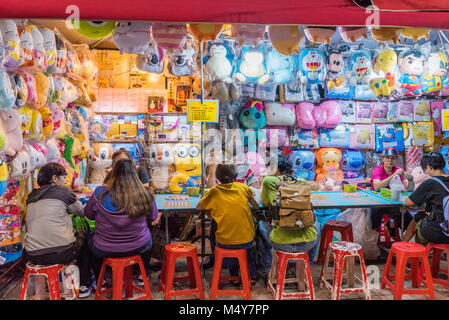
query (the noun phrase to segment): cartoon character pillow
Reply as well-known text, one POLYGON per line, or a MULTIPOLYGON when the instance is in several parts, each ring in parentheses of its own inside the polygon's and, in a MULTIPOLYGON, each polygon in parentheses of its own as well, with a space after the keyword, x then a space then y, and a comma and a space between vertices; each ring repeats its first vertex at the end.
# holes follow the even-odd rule
POLYGON ((119 21, 116 26, 113 32, 113 41, 115 45, 119 48, 121 54, 123 53, 134 54, 143 53, 149 44, 150 40, 150 31, 151 23, 143 21, 119 21))
POLYGON ((355 98, 363 100, 372 100, 376 99, 369 85, 371 79, 373 75, 372 69, 371 54, 369 50, 354 50, 349 59, 350 63, 350 85, 355 88, 355 98))
POLYGON ((147 72, 151 73, 160 74, 163 72, 164 66, 165 50, 160 45, 159 47, 153 39, 145 50, 143 54, 138 54, 136 58, 136 65, 137 69, 143 72, 147 72))
POLYGON ((240 113, 239 118, 240 123, 244 128, 251 129, 262 129, 266 124, 266 117, 264 111, 264 106, 261 101, 254 101, 252 102, 248 102, 240 113))
POLYGON ((404 138, 402 126, 398 124, 376 124, 376 151, 381 152, 385 148, 392 147, 399 151, 404 151, 405 149, 404 142, 404 138))
POLYGON ((116 21, 86 20, 79 20, 79 28, 76 28, 75 24, 73 23, 76 31, 82 35, 90 39, 102 39, 110 35, 113 31, 116 25, 116 21))
POLYGON ((340 164, 342 156, 341 151, 335 148, 321 148, 316 152, 317 168, 315 171, 316 175, 316 181, 320 182, 324 181, 328 178, 339 179, 343 179, 344 177, 343 172, 340 168, 340 164))
POLYGON ((415 97, 421 95, 421 79, 424 72, 425 65, 426 61, 424 54, 420 50, 416 49, 411 49, 401 53, 398 60, 399 70, 401 74, 398 80, 398 89, 400 97, 415 97))
POLYGON ((266 65, 265 56, 266 47, 262 45, 259 45, 255 47, 246 46, 242 46, 241 49, 240 55, 236 63, 236 67, 235 72, 233 76, 234 80, 242 83, 247 82, 256 82, 260 84, 266 83, 270 78, 268 73, 266 65))
POLYGON ((155 42, 157 47, 167 51, 172 54, 177 50, 184 46, 187 38, 187 28, 185 24, 174 24, 156 23, 152 23, 151 30, 152 36, 155 42))
POLYGON ((197 64, 196 60, 197 54, 197 49, 196 44, 191 37, 189 37, 182 48, 174 51, 174 53, 169 56, 168 65, 168 69, 171 74, 178 77, 185 76, 190 76, 194 75, 197 71, 197 64))
POLYGON ((334 47, 326 46, 325 50, 327 54, 326 77, 326 94, 328 98, 334 98, 349 99, 354 97, 353 88, 349 85, 349 81, 347 78, 349 71, 347 67, 347 62, 350 51, 349 47, 345 45, 346 46, 334 47))
POLYGON ((307 180, 315 180, 314 164, 315 160, 315 154, 310 150, 297 150, 290 153, 288 157, 289 161, 292 163, 293 177, 297 178, 301 178, 307 180))
POLYGON ((283 104, 276 102, 266 102, 264 108, 266 119, 267 125, 274 126, 292 126, 296 123, 295 107, 293 104, 283 103, 283 104))
POLYGON ((209 81, 219 80, 229 82, 231 82, 231 76, 234 66, 235 53, 234 42, 230 41, 215 41, 211 42, 208 42, 206 46, 206 51, 207 53, 203 59, 205 72, 209 81))
POLYGON ((326 76, 326 72, 325 65, 326 59, 322 51, 317 48, 308 47, 300 51, 299 60, 299 74, 301 82, 303 86, 304 101, 319 101, 321 97, 319 89, 321 86, 323 89, 323 82, 326 76))

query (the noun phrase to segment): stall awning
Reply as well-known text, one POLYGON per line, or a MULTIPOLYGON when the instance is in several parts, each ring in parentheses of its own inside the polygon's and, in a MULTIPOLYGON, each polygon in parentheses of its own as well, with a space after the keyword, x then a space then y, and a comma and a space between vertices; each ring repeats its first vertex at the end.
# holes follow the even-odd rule
POLYGON ((380 10, 397 11, 449 11, 449 1, 445 0, 404 0, 400 1, 396 0, 371 0, 376 9, 380 10))
MULTIPOLYGON (((365 25, 373 13, 355 5, 352 0, 274 0, 228 0, 224 1, 202 0, 167 0, 161 1, 135 0, 0 0, 0 18, 45 18, 66 19, 73 11, 74 5, 78 6, 81 19, 96 20, 139 20, 169 22, 187 22, 236 23, 273 24, 330 25, 365 25)), ((449 12, 380 12, 379 21, 380 25, 389 26, 407 26, 443 29, 449 29, 449 12)))

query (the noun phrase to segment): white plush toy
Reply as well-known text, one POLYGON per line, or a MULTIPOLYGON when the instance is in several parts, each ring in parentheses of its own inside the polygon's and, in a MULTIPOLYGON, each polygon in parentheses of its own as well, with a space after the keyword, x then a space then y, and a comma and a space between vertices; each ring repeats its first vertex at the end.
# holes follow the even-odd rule
POLYGON ((0 112, 0 118, 2 127, 7 140, 6 150, 6 154, 10 156, 14 156, 18 150, 22 148, 23 144, 23 140, 22 131, 20 127, 22 123, 22 118, 19 113, 16 109, 11 109, 9 110, 0 112))
POLYGON ((25 178, 30 172, 30 157, 26 151, 24 150, 19 150, 16 155, 11 162, 10 167, 10 176, 9 174, 10 179, 12 179, 25 178))
POLYGON ((88 162, 89 166, 92 170, 89 176, 89 182, 93 184, 102 184, 106 176, 106 169, 112 165, 112 160, 113 148, 111 144, 103 143, 97 143, 92 145, 92 151, 88 162))
POLYGON ((152 186, 157 190, 167 190, 169 185, 169 181, 171 176, 174 171, 174 157, 173 152, 169 144, 153 144, 150 148, 150 154, 151 176, 152 186))
POLYGON ((223 41, 216 41, 208 44, 208 49, 207 47, 208 55, 204 59, 205 66, 205 70, 209 81, 220 80, 227 82, 232 82, 231 75, 233 69, 234 57, 232 43, 223 41))
POLYGON ((296 121, 295 107, 293 104, 283 103, 283 104, 276 102, 265 102, 264 107, 265 105, 265 110, 266 121, 268 125, 273 126, 294 126, 296 121))
POLYGON ((151 24, 150 22, 136 21, 119 21, 116 26, 113 33, 113 41, 116 46, 120 49, 120 54, 124 53, 133 54, 143 53, 149 44, 150 40, 150 30, 151 24))

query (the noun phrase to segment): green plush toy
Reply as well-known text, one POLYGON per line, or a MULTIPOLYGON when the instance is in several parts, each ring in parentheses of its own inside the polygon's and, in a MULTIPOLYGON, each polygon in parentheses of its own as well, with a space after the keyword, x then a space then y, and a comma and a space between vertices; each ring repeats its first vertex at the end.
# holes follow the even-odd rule
POLYGON ((74 168, 73 156, 72 156, 74 141, 74 137, 72 136, 67 136, 61 141, 65 144, 64 155, 63 153, 63 158, 66 159, 69 164, 74 168))
MULTIPOLYGON (((102 39, 112 33, 116 25, 116 21, 105 21, 83 20, 79 20, 79 28, 74 28, 77 32, 86 37, 92 39, 102 39)), ((71 22, 74 24, 74 21, 71 22)))

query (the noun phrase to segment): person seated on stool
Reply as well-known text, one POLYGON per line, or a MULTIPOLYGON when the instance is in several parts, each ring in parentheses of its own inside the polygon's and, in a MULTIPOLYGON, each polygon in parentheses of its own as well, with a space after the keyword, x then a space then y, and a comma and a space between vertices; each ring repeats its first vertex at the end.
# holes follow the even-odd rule
MULTIPOLYGON (((158 210, 152 194, 149 189, 144 187, 139 178, 134 163, 129 159, 121 159, 116 162, 112 169, 110 178, 106 186, 98 186, 89 200, 84 209, 85 216, 92 220, 96 220, 93 240, 89 241, 89 246, 93 254, 92 261, 92 266, 96 279, 98 280, 103 258, 113 258, 140 255, 146 272, 148 276, 152 245, 150 226, 158 219, 158 210)), ((138 280, 138 286, 143 286, 143 279, 141 274, 138 280)))
MULTIPOLYGON (((67 173, 64 167, 57 163, 48 163, 39 170, 37 181, 39 188, 31 191, 26 200, 26 224, 27 230, 25 238, 24 260, 38 265, 69 264, 77 260, 80 267, 80 286, 90 286, 88 268, 83 268, 86 256, 82 254, 85 249, 85 234, 75 234, 69 214, 77 216, 84 216, 82 205, 73 192, 66 187, 67 173)), ((45 278, 39 275, 36 279, 36 292, 35 299, 43 299, 45 290, 45 278)))
MULTIPOLYGON (((259 205, 253 196, 253 191, 246 185, 235 181, 237 174, 234 165, 224 164, 218 164, 215 172, 219 183, 213 187, 205 194, 196 207, 197 210, 206 210, 211 217, 216 221, 217 229, 215 234, 216 238, 216 245, 222 248, 229 249, 247 249, 248 262, 251 279, 255 280, 255 265, 251 249, 253 246, 255 234, 255 228, 254 221, 249 204, 254 208, 258 208, 259 205)), ((236 258, 228 259, 225 258, 223 265, 228 266, 231 276, 238 276, 238 266, 236 258)))
POLYGON ((445 221, 443 205, 443 198, 449 195, 445 189, 436 179, 440 180, 449 189, 449 175, 444 172, 445 162, 444 157, 439 153, 431 152, 424 154, 421 160, 421 166, 425 173, 431 176, 434 179, 428 179, 422 182, 419 186, 405 201, 406 205, 410 207, 419 207, 425 204, 425 211, 421 211, 415 214, 404 236, 403 241, 410 241, 414 234, 413 230, 416 225, 416 233, 415 242, 425 245, 428 243, 445 244, 449 244, 449 237, 443 233, 440 224, 445 221))
MULTIPOLYGON (((264 235, 271 245, 272 248, 276 250, 290 253, 307 252, 309 257, 311 267, 312 267, 319 243, 321 226, 319 222, 316 219, 315 225, 299 230, 293 230, 287 229, 261 221, 258 222, 265 228, 260 228, 260 230, 265 230, 264 235)), ((282 180, 284 175, 292 176, 292 164, 284 154, 281 149, 279 149, 278 156, 278 164, 277 171, 274 176, 268 176, 263 179, 262 186, 262 202, 264 207, 270 207, 275 205, 275 200, 277 199, 276 190, 276 183, 281 180, 282 180)), ((269 271, 269 266, 267 270, 269 271)))
MULTIPOLYGON (((409 188, 409 180, 413 180, 413 176, 409 175, 403 168, 395 165, 399 157, 399 152, 395 149, 390 147, 382 150, 381 156, 383 164, 373 169, 371 178, 372 190, 378 191, 382 188, 390 188, 390 183, 395 176, 399 176, 406 190, 409 188)), ((400 215, 400 208, 374 208, 370 210, 370 216, 373 230, 377 229, 381 223, 382 215, 385 214, 400 215)), ((404 227, 406 228, 412 219, 412 216, 407 212, 404 217, 404 227)), ((391 236, 394 234, 394 230, 390 228, 390 223, 385 224, 391 236)))

